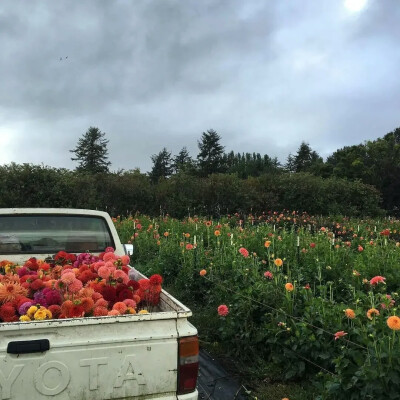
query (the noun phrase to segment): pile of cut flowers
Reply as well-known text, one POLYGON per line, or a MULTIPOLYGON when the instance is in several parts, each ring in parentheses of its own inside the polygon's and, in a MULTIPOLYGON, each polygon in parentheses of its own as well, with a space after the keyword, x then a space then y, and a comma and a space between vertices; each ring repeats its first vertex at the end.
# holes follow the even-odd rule
POLYGON ((73 318, 113 316, 132 314, 146 314, 155 310, 160 300, 162 277, 157 274, 153 275, 148 279, 136 279, 135 270, 129 267, 129 256, 117 256, 112 248, 108 248, 98 256, 88 253, 84 253, 77 255, 67 253, 63 251, 58 252, 51 261, 39 260, 35 258, 31 258, 22 265, 17 265, 6 260, 0 261, 0 322, 25 322, 43 320, 73 318))

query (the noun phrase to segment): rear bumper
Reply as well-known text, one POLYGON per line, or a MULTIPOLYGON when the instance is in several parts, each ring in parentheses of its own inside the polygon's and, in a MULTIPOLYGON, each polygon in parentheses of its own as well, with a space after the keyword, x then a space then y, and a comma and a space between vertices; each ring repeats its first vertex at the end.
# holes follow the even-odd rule
POLYGON ((196 389, 194 392, 187 394, 182 395, 178 395, 177 398, 179 400, 198 400, 198 392, 196 389))

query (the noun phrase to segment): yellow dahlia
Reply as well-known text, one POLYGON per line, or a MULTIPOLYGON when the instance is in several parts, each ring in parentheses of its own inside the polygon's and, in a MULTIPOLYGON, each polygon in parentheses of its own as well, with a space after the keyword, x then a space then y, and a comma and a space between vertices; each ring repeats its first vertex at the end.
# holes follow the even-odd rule
POLYGON ((31 306, 27 311, 26 315, 30 318, 32 319, 33 318, 35 313, 38 311, 38 307, 35 306, 31 306))
POLYGON ((42 320, 46 319, 47 316, 46 311, 46 310, 41 308, 42 309, 37 310, 34 315, 34 319, 37 320, 42 320))

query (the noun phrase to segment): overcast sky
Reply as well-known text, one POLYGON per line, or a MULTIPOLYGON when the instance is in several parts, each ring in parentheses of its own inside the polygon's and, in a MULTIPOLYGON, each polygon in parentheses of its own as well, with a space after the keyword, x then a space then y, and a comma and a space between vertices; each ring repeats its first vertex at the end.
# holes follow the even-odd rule
POLYGON ((0 0, 1 89, 0 94, 0 164, 27 162, 74 169, 70 151, 90 126, 97 126, 109 140, 109 156, 113 170, 139 167, 144 172, 151 168, 150 156, 165 147, 175 154, 185 145, 193 157, 197 155, 197 141, 205 130, 213 128, 220 134, 226 150, 267 154, 284 162, 289 152, 295 152, 303 139, 324 158, 340 147, 378 138, 400 126, 400 0, 113 0, 74 1, 70 0, 0 0))

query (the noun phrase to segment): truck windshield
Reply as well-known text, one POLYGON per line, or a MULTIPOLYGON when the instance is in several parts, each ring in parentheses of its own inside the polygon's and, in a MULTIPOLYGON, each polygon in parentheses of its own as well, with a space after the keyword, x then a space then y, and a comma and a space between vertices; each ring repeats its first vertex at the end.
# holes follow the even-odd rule
POLYGON ((103 218, 94 216, 70 215, 41 215, 37 214, 33 215, 28 215, 0 215, 0 254, 18 254, 22 253, 33 254, 54 254, 62 250, 72 253, 92 252, 93 253, 103 252, 106 247, 114 247, 114 243, 106 222, 103 218))

